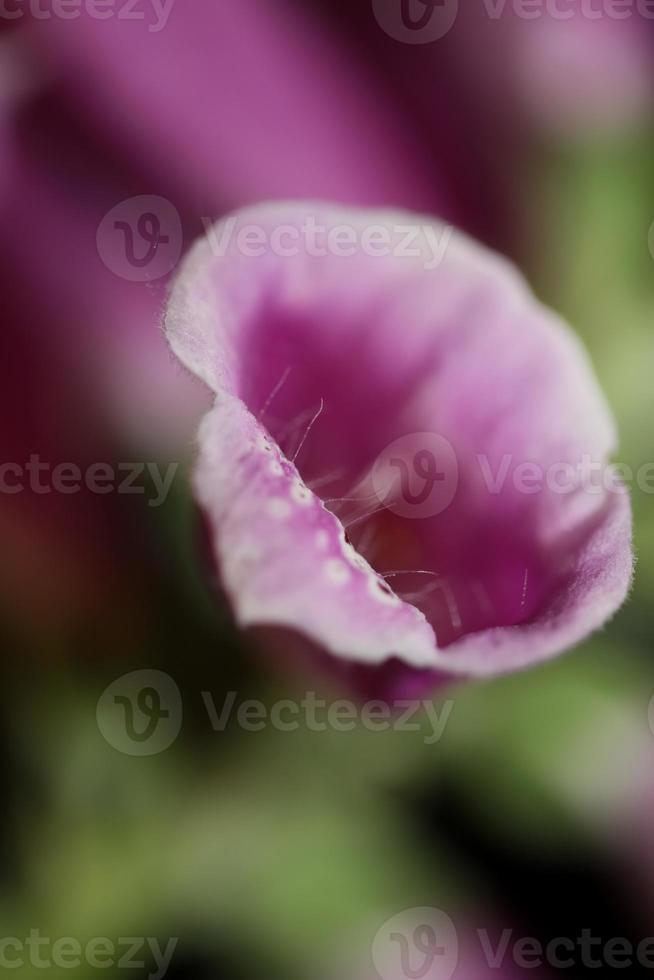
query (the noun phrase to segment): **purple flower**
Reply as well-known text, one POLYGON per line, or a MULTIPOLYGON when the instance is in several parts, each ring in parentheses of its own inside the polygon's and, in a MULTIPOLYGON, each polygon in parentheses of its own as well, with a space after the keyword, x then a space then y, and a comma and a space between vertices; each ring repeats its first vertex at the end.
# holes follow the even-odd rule
POLYGON ((420 140, 405 115, 381 100, 368 71, 357 62, 322 21, 290 0, 280 0, 273 6, 263 0, 221 2, 198 0, 193 5, 169 4, 165 23, 117 17, 100 19, 82 10, 77 18, 36 20, 32 35, 81 117, 113 141, 127 160, 167 185, 203 215, 266 196, 311 194, 338 195, 357 204, 399 199, 405 206, 442 201, 432 164, 420 158, 420 140))
POLYGON ((192 237, 202 228, 201 219, 268 196, 299 194, 327 196, 363 204, 389 200, 408 207, 443 208, 445 200, 433 162, 425 160, 420 139, 403 113, 381 99, 367 71, 313 16, 285 0, 276 3, 197 0, 193 5, 166 4, 159 15, 151 8, 144 17, 98 17, 83 7, 70 19, 52 15, 30 16, 27 7, 4 26, 0 66, 4 87, 0 122, 3 177, 0 189, 0 250, 8 277, 27 292, 33 290, 43 328, 58 336, 61 348, 84 356, 87 375, 93 378, 93 396, 116 430, 139 445, 173 457, 182 452, 204 409, 174 369, 157 326, 161 304, 160 282, 129 282, 107 268, 96 247, 96 234, 107 213, 121 202, 146 193, 171 200, 192 237))
POLYGON ((175 355, 216 393, 215 406, 202 422, 194 490, 207 518, 223 585, 241 626, 275 626, 300 635, 341 661, 367 668, 383 666, 388 680, 414 682, 454 676, 487 676, 519 668, 558 654, 603 624, 625 599, 632 572, 628 494, 585 485, 581 464, 607 476, 606 463, 615 446, 615 426, 582 347, 569 330, 537 302, 510 264, 450 229, 406 213, 361 211, 297 203, 254 207, 226 220, 190 251, 166 310, 166 330, 175 355), (549 474, 536 493, 525 481, 525 465, 549 474), (439 486, 435 505, 421 494, 427 480, 439 486), (574 480, 563 493, 557 467, 574 480))

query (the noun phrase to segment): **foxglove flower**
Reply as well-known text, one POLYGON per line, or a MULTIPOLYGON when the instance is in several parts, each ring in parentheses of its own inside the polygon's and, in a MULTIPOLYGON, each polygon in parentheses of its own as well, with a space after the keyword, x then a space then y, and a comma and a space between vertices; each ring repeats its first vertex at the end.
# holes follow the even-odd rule
POLYGON ((563 651, 603 624, 624 600, 631 578, 630 505, 627 494, 585 485, 581 462, 603 473, 616 442, 614 424, 583 349, 568 328, 536 301, 516 269, 462 235, 406 213, 360 211, 297 203, 259 206, 230 217, 190 251, 172 292, 166 315, 166 332, 176 356, 215 393, 215 405, 200 426, 195 492, 208 521, 222 583, 242 627, 274 626, 304 637, 342 662, 382 671, 404 685, 456 676, 487 676, 527 666, 563 651), (558 475, 535 490, 523 481, 525 465, 558 475), (306 229, 331 229, 319 246, 306 229), (575 482, 563 494, 557 466, 575 482))

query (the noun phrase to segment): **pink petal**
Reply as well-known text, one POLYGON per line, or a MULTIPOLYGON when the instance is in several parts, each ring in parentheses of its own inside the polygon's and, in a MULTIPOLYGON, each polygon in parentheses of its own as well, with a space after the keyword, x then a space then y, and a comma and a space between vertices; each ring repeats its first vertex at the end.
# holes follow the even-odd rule
POLYGON ((380 102, 375 82, 331 35, 328 28, 299 5, 285 0, 230 3, 195 0, 191 8, 173 2, 166 25, 158 31, 156 17, 96 19, 81 9, 78 19, 34 21, 34 35, 48 64, 91 124, 110 135, 134 166, 143 166, 181 194, 202 216, 269 196, 321 195, 358 203, 399 202, 407 206, 438 207, 439 199, 433 164, 421 157, 418 139, 404 113, 394 111, 391 100, 380 102))
POLYGON ((96 241, 97 229, 105 213, 115 203, 109 191, 94 184, 83 186, 80 181, 55 179, 39 167, 22 146, 11 144, 6 172, 8 186, 5 195, 0 194, 0 244, 6 272, 19 290, 30 291, 40 321, 46 325, 52 342, 73 361, 74 369, 93 379, 93 399, 102 404, 112 424, 135 443, 168 456, 184 452, 206 406, 202 392, 173 363, 157 323, 164 290, 128 281, 114 274, 100 259, 96 241))
POLYGON ((166 326, 173 350, 217 395, 216 406, 202 427, 196 489, 209 518, 222 576, 241 623, 292 627, 333 654, 367 665, 395 658, 406 665, 447 673, 485 675, 518 668, 558 653, 601 625, 622 603, 631 577, 630 510, 626 493, 586 492, 578 479, 564 496, 545 484, 537 494, 521 492, 514 479, 522 463, 579 465, 585 457, 602 469, 615 446, 614 424, 582 347, 567 328, 536 301, 516 271, 506 262, 454 232, 437 268, 426 268, 448 230, 406 213, 353 211, 320 205, 280 204, 249 209, 220 224, 213 238, 198 243, 185 262, 169 303, 166 326), (450 444, 452 455, 444 474, 454 492, 437 514, 401 514, 375 490, 376 465, 388 446, 410 446, 427 432, 450 444), (349 255, 307 253, 303 246, 284 257, 266 245, 258 256, 248 255, 238 232, 254 226, 268 243, 276 229, 286 228, 284 243, 299 242, 309 219, 326 228, 348 227, 360 244, 370 226, 418 229, 419 255, 367 254, 362 246, 349 255), (509 457, 504 482, 492 493, 478 456, 493 475, 509 457), (346 528, 356 551, 343 541, 346 528))
POLYGON ((263 427, 239 399, 221 395, 213 411, 206 416, 200 431, 200 456, 195 481, 197 497, 210 520, 214 546, 219 557, 222 581, 241 625, 292 625, 308 637, 329 647, 334 654, 374 664, 395 654, 411 665, 424 667, 433 663, 434 635, 424 616, 414 607, 401 602, 346 541, 341 523, 304 484, 295 466, 267 436, 263 427))

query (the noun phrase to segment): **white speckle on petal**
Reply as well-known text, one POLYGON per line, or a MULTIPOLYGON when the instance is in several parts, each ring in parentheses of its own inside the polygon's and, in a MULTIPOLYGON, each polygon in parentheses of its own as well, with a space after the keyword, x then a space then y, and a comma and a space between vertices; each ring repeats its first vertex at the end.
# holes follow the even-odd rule
POLYGON ((280 497, 271 498, 267 503, 266 510, 270 516, 277 520, 283 520, 289 516, 292 510, 288 501, 280 497))
POLYGON ((316 546, 321 550, 325 550, 328 548, 330 539, 328 534, 325 530, 320 530, 316 535, 315 542, 316 540, 316 546))
POLYGON ((254 564, 260 562, 263 556, 260 548, 253 544, 251 545, 239 548, 238 556, 241 561, 245 563, 254 564))
POLYGON ((281 465, 277 460, 273 460, 270 465, 269 471, 272 475, 279 476, 283 475, 283 469, 281 465))
POLYGON ((350 578, 350 572, 346 564, 339 559, 329 559, 325 565, 325 572, 328 578, 335 584, 341 585, 346 583, 350 578))
POLYGON ((308 488, 298 479, 293 482, 291 489, 291 494, 294 500, 303 506, 309 506, 312 500, 312 495, 308 488))
POLYGON ((369 564, 355 549, 351 544, 344 542, 342 548, 345 557, 351 564, 367 573, 373 574, 369 564))

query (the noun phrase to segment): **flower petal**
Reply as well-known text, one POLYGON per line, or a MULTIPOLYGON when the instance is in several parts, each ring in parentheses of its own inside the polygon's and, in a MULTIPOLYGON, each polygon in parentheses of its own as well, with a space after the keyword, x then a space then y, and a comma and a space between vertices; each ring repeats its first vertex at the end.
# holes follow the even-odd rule
POLYGON ((490 676, 523 668, 572 647, 604 624, 624 602, 630 586, 633 568, 631 537, 631 504, 626 490, 611 496, 601 514, 597 515, 592 530, 573 555, 572 566, 543 606, 531 620, 506 627, 485 630, 464 636, 450 648, 458 669, 475 676, 490 676))
POLYGON ((552 656, 597 627, 623 602, 631 577, 630 514, 628 496, 584 483, 582 464, 603 475, 615 442, 615 426, 583 350, 570 331, 536 300, 511 265, 443 226, 406 213, 353 211, 312 204, 278 204, 249 209, 225 221, 190 253, 171 297, 165 325, 174 351, 219 397, 202 431, 197 487, 202 504, 212 519, 216 550, 229 593, 242 622, 274 623, 297 629, 335 654, 370 664, 395 657, 411 666, 458 674, 495 674, 552 656), (375 486, 376 467, 390 445, 408 468, 415 459, 415 438, 437 438, 450 452, 441 454, 451 495, 434 513, 400 511, 375 486), (535 492, 520 485, 525 465, 547 475, 535 492), (254 448, 266 425, 275 473, 262 470, 264 447, 254 448), (357 553, 368 558, 355 572, 355 555, 343 546, 343 528, 351 535, 357 553), (558 466, 573 474, 565 492, 549 476, 558 466), (326 531, 328 565, 316 550, 315 531, 326 531), (291 503, 294 485, 306 500, 307 512, 291 503), (380 591, 392 612, 379 619, 380 591), (373 554, 364 539, 373 528, 373 554), (395 587, 380 590, 379 576, 395 587), (316 226, 326 233, 317 247, 316 226), (414 248, 407 254, 407 228, 414 248))
POLYGON ((102 404, 113 425, 139 446, 172 458, 186 452, 196 426, 207 406, 202 391, 171 362, 170 353, 156 322, 165 290, 155 284, 129 282, 113 273, 101 260, 96 245, 97 228, 113 202, 110 191, 83 190, 79 180, 53 180, 19 143, 12 142, 7 157, 7 192, 0 195, 0 245, 7 274, 18 290, 29 291, 41 322, 46 324, 56 346, 71 359, 75 370, 92 377, 93 398, 102 404))
POLYGON ((434 664, 434 635, 424 616, 414 607, 401 602, 347 542, 340 522, 305 485, 293 463, 286 459, 240 400, 222 396, 213 411, 206 416, 200 431, 201 454, 195 479, 196 494, 210 521, 214 547, 219 558, 222 582, 241 625, 292 625, 308 637, 327 646, 335 654, 368 663, 377 663, 395 654, 416 668, 434 664))
POLYGON ((37 19, 31 26, 44 58, 82 113, 105 136, 111 132, 126 158, 175 190, 177 197, 205 215, 267 196, 321 194, 355 202, 399 201, 407 206, 434 207, 439 203, 438 182, 407 117, 394 110, 389 99, 381 105, 374 83, 327 28, 301 5, 279 0, 272 6, 264 0, 235 3, 195 0, 192 10, 182 4, 164 4, 160 16, 152 9, 141 11, 142 17, 98 19, 82 8, 75 19, 37 19))

